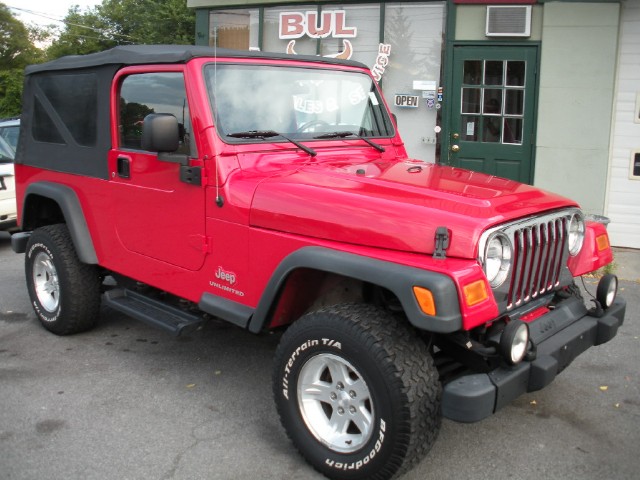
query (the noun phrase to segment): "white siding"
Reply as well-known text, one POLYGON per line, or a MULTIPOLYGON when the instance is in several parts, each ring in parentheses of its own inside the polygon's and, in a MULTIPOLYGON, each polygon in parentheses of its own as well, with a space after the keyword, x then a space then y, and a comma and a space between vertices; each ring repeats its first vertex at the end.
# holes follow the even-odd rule
POLYGON ((608 229, 612 244, 616 246, 640 248, 640 177, 632 178, 632 151, 640 152, 640 123, 635 119, 637 98, 640 94, 640 2, 636 0, 625 0, 622 4, 618 67, 612 140, 611 159, 609 174, 607 209, 606 213, 612 219, 608 229))

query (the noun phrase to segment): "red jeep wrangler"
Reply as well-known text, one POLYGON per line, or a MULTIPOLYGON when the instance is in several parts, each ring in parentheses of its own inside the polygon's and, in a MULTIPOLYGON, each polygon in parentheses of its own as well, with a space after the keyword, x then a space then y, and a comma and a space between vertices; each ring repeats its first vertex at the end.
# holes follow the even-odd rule
POLYGON ((25 254, 27 286, 35 312, 46 329, 61 335, 84 331, 96 324, 101 303, 179 335, 215 316, 255 333, 286 328, 275 356, 273 391, 281 420, 293 443, 314 467, 332 479, 389 478, 414 466, 429 450, 437 435, 441 416, 467 423, 485 418, 522 394, 544 388, 583 351, 613 339, 624 319, 625 301, 616 297, 617 279, 609 274, 599 282, 594 308, 587 309, 573 278, 602 267, 613 259, 604 225, 587 221, 575 202, 514 181, 409 159, 382 95, 367 68, 358 63, 332 59, 181 46, 129 46, 86 56, 66 58, 27 68, 20 142, 15 167, 19 220, 22 232, 12 237, 14 251, 25 254))

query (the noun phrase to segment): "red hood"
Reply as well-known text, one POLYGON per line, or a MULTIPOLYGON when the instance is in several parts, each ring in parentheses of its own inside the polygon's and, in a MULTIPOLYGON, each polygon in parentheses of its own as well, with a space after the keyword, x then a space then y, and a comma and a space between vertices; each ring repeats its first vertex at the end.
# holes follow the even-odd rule
POLYGON ((460 258, 477 258, 476 246, 481 233, 489 227, 510 220, 554 209, 576 205, 572 201, 536 188, 513 181, 480 173, 416 161, 374 161, 358 164, 342 160, 323 160, 268 178, 257 187, 253 201, 250 221, 253 226, 307 236, 367 246, 429 254, 433 252, 435 231, 438 226, 445 226, 453 233, 447 255, 460 258))

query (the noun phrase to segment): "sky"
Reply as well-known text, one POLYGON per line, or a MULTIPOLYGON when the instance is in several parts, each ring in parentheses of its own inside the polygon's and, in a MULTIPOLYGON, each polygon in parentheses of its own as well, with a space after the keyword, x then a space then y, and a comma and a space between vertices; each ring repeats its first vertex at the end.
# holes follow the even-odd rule
POLYGON ((76 5, 80 6, 81 10, 101 4, 103 0, 26 0, 0 0, 9 8, 13 15, 26 24, 34 23, 43 26, 52 24, 61 26, 61 22, 56 22, 55 19, 63 19, 71 6, 76 5), (38 15, 26 13, 22 10, 28 10, 38 14, 38 15), (15 7, 21 10, 17 10, 10 7, 15 7))

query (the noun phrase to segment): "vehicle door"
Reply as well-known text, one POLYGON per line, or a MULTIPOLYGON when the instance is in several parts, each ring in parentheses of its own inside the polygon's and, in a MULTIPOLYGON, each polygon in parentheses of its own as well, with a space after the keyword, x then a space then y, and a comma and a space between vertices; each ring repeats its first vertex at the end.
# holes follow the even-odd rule
POLYGON ((116 147, 110 154, 111 179, 113 186, 113 219, 119 240, 129 251, 193 271, 200 269, 205 259, 205 189, 199 184, 186 183, 181 180, 179 163, 158 160, 157 152, 144 151, 142 147, 142 133, 145 117, 150 114, 172 114, 178 119, 181 139, 178 152, 197 159, 197 153, 190 118, 189 101, 185 86, 184 70, 179 66, 171 66, 155 71, 127 69, 117 80, 117 130, 116 147))

